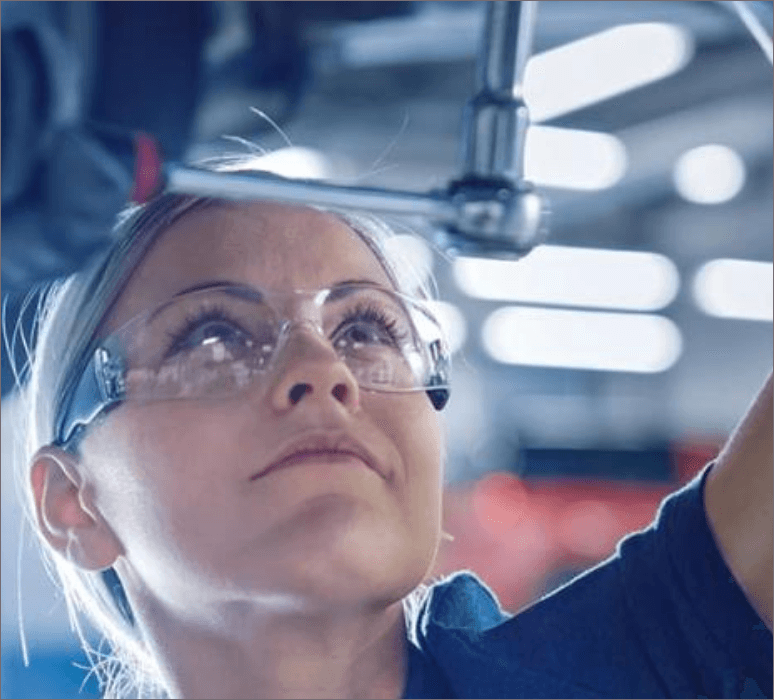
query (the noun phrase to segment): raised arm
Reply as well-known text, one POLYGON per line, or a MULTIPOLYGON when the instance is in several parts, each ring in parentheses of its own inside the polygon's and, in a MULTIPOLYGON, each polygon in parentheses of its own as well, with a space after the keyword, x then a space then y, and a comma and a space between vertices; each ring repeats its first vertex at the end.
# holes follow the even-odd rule
POLYGON ((772 379, 771 373, 759 394, 725 445, 707 479, 705 494, 705 505, 709 522, 723 557, 748 599, 768 628, 772 630, 772 579, 774 543, 774 450, 772 438, 774 427, 772 379))

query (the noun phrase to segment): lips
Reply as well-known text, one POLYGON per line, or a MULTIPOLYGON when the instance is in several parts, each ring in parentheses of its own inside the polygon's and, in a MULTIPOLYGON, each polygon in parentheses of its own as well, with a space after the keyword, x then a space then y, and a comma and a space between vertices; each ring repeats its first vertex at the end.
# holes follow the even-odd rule
POLYGON ((318 433, 307 435, 297 439, 280 450, 277 455, 264 467, 252 476, 251 480, 257 479, 275 470, 305 461, 317 459, 322 462, 334 462, 338 459, 357 458, 374 471, 381 474, 377 466, 377 462, 371 453, 356 440, 345 434, 318 433))

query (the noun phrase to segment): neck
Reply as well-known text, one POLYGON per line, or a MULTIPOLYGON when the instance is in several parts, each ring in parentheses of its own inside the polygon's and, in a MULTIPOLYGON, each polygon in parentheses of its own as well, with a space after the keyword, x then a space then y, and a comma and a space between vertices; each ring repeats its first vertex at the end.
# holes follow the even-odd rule
POLYGON ((257 612, 240 604, 240 609, 208 617, 206 623, 200 617, 196 622, 175 620, 158 610, 142 615, 141 624, 162 669, 170 698, 400 698, 406 675, 406 634, 401 601, 383 609, 340 612, 257 612))

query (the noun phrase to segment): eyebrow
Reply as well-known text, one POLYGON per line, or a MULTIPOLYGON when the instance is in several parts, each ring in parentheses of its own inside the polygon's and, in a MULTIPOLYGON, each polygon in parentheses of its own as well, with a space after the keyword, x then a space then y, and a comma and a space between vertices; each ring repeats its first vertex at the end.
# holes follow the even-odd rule
POLYGON ((330 288, 335 288, 340 286, 356 284, 363 284, 375 286, 385 286, 371 279, 363 278, 365 279, 349 279, 340 281, 333 284, 330 288))
POLYGON ((173 300, 190 293, 212 289, 217 289, 222 292, 241 299, 246 299, 252 301, 261 301, 264 296, 258 289, 226 280, 213 280, 196 284, 179 291, 174 294, 169 301, 156 308, 149 316, 148 321, 151 321, 159 316, 163 311, 169 307, 173 300))
POLYGON ((340 281, 331 285, 330 289, 330 293, 326 299, 326 303, 339 300, 354 292, 346 288, 352 285, 364 285, 368 287, 372 287, 378 289, 385 289, 384 285, 370 279, 350 279, 340 281))
POLYGON ((242 298, 257 300, 261 300, 263 296, 259 289, 240 283, 228 280, 213 280, 196 284, 179 291, 173 295, 172 299, 194 292, 215 288, 222 290, 225 293, 242 298))
POLYGON ((384 288, 384 284, 375 281, 375 280, 365 278, 363 279, 349 279, 340 281, 333 284, 329 288, 333 290, 342 287, 350 285, 363 285, 384 288))
MULTIPOLYGON (((148 320, 152 321, 170 305, 172 301, 187 294, 210 289, 216 289, 234 297, 251 301, 259 302, 264 299, 264 294, 257 288, 230 280, 208 280, 185 288, 175 293, 168 302, 163 304, 152 312, 148 320)), ((384 289, 383 285, 371 279, 348 279, 335 282, 329 287, 331 294, 326 298, 326 303, 346 297, 351 291, 346 288, 351 285, 364 285, 384 289)))
MULTIPOLYGON (((175 293, 172 298, 179 297, 189 293, 200 291, 213 288, 221 288, 225 293, 229 293, 239 297, 260 300, 263 296, 258 288, 228 280, 212 280, 199 283, 185 288, 175 293)), ((347 279, 335 282, 329 288, 332 290, 351 285, 367 285, 382 288, 385 286, 371 279, 364 278, 362 279, 347 279)))

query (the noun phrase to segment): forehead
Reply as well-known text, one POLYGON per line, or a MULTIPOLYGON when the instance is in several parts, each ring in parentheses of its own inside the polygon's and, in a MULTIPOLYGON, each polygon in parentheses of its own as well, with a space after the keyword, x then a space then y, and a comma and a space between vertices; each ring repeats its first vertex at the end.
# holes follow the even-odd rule
POLYGON ((112 315, 114 322, 123 322, 134 315, 163 302, 182 289, 210 281, 230 282, 280 290, 324 288, 346 280, 367 280, 387 286, 393 286, 382 265, 362 238, 337 216, 307 208, 265 203, 219 205, 196 211, 183 217, 162 233, 132 276, 112 315))

